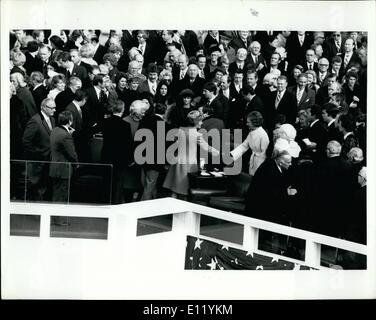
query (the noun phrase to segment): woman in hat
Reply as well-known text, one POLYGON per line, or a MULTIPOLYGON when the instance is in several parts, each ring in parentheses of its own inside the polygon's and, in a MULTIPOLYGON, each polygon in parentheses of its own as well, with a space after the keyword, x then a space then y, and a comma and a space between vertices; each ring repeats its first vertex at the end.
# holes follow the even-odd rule
POLYGON ((167 116, 167 123, 170 128, 179 128, 184 124, 186 117, 188 113, 196 109, 192 104, 192 100, 194 96, 194 92, 190 89, 185 89, 180 92, 178 97, 177 102, 175 106, 171 107, 170 111, 167 116))
POLYGON ((197 156, 197 152, 198 146, 205 152, 211 153, 214 156, 219 156, 219 150, 209 146, 203 137, 202 134, 197 131, 201 126, 202 122, 202 116, 200 112, 195 110, 188 113, 184 122, 177 132, 177 139, 175 143, 177 147, 177 156, 170 159, 168 153, 166 156, 167 161, 171 163, 166 176, 163 187, 172 191, 172 197, 186 200, 190 186, 189 185, 188 173, 198 171, 197 156))

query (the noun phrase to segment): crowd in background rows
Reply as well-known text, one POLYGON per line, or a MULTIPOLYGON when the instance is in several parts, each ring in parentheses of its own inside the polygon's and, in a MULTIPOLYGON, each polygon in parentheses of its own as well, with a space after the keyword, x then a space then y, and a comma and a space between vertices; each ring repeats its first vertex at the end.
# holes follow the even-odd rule
POLYGON ((187 197, 189 193, 188 172, 198 171, 196 150, 188 155, 178 155, 178 164, 169 166, 150 164, 140 167, 133 159, 134 149, 137 145, 133 139, 138 129, 147 128, 155 132, 157 122, 163 121, 166 130, 176 128, 180 130, 177 139, 180 144, 193 142, 218 157, 223 150, 213 147, 196 129, 242 129, 244 143, 231 146, 233 161, 243 161, 243 170, 254 176, 249 193, 248 210, 255 212, 257 217, 284 223, 294 219, 307 228, 316 224, 316 230, 338 236, 347 236, 350 221, 356 220, 356 241, 364 241, 363 224, 365 217, 367 74, 367 35, 361 32, 257 31, 122 30, 14 30, 10 34, 10 72, 11 90, 10 111, 11 159, 50 161, 52 148, 48 136, 45 140, 35 121, 35 116, 52 131, 56 122, 72 135, 76 161, 111 163, 114 167, 113 203, 132 201, 134 191, 141 190, 139 198, 147 200, 160 196, 162 190, 169 190, 177 197, 187 197), (269 162, 275 163, 283 176, 283 185, 296 187, 298 193, 279 190, 273 202, 273 180, 269 181, 265 168, 269 162), (100 159, 93 157, 90 147, 97 134, 103 136, 103 147, 100 159), (294 212, 284 221, 267 215, 282 212, 294 212), (309 217, 320 215, 327 223, 312 221, 309 217), (288 194, 294 194, 298 200, 291 206, 288 194), (362 180, 361 198, 357 180, 360 172, 362 180), (363 211, 363 216, 354 218, 354 210, 363 211), (256 188, 261 173, 263 182, 256 188))

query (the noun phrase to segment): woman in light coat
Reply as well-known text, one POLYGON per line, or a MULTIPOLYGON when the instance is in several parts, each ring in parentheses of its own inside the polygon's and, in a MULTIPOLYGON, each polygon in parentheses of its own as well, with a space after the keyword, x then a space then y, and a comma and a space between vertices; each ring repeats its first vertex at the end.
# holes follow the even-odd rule
POLYGON ((268 147, 269 143, 269 139, 266 131, 262 128, 263 118, 260 112, 256 111, 253 111, 248 114, 247 119, 247 125, 250 130, 250 132, 244 142, 238 146, 232 151, 230 153, 234 160, 235 161, 241 157, 247 150, 251 149, 252 153, 249 164, 249 174, 253 176, 260 165, 265 161, 266 157, 266 151, 268 147))

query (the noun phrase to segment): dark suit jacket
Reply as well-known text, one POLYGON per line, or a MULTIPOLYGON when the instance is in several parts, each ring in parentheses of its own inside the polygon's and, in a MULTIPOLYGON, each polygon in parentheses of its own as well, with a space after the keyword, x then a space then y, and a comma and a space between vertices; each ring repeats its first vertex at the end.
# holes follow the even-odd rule
POLYGON ((334 56, 339 55, 343 60, 343 56, 345 39, 342 37, 341 45, 339 51, 337 48, 335 44, 335 40, 332 38, 330 38, 323 43, 323 57, 327 58, 329 61, 330 63, 334 56))
POLYGON ((296 120, 297 110, 297 105, 296 98, 293 94, 286 90, 276 109, 275 105, 275 101, 277 96, 277 91, 271 93, 270 98, 269 104, 268 108, 265 113, 265 124, 269 124, 268 130, 273 130, 275 123, 275 118, 276 114, 282 114, 286 116, 286 121, 294 126, 296 120))
POLYGON ((263 64, 266 69, 267 64, 265 58, 261 55, 260 54, 257 58, 257 64, 255 61, 250 53, 249 52, 246 62, 247 68, 255 68, 255 69, 261 64, 263 64))
MULTIPOLYGON (((229 64, 229 68, 228 70, 229 74, 233 77, 235 73, 238 68, 237 62, 235 61, 229 64)), ((247 62, 245 62, 242 69, 240 70, 243 70, 243 74, 244 73, 246 72, 247 62)))
POLYGON ((121 45, 124 51, 125 56, 131 48, 135 46, 137 46, 137 39, 134 30, 131 34, 128 30, 122 30, 123 34, 122 35, 121 41, 121 45))
POLYGON ((328 90, 328 86, 324 86, 319 88, 316 94, 315 101, 318 105, 322 106, 330 100, 328 90))
MULTIPOLYGON (((315 97, 316 93, 313 90, 306 87, 298 104, 298 102, 297 101, 297 106, 298 110, 305 109, 306 109, 314 104, 315 104, 315 97)), ((297 86, 296 86, 289 88, 289 91, 294 95, 292 96, 296 97, 297 90, 297 86)))
POLYGON ((327 86, 328 84, 328 80, 327 80, 330 73, 329 70, 328 71, 323 79, 324 80, 320 80, 319 74, 319 70, 316 74, 317 74, 317 83, 320 87, 327 86))
POLYGON ((259 219, 266 220, 277 223, 287 223, 287 222, 284 216, 288 210, 287 199, 288 199, 287 188, 289 185, 286 175, 279 170, 275 161, 271 159, 264 161, 257 170, 251 182, 246 199, 246 215, 259 219))
MULTIPOLYGON (((80 116, 80 114, 73 102, 73 100, 65 109, 66 111, 70 111, 72 113, 73 117, 73 123, 71 126, 77 131, 81 131, 82 129, 82 124, 83 120, 82 117, 82 113, 80 116)), ((82 109, 81 110, 82 112, 82 109)))
MULTIPOLYGON (((305 73, 308 69, 309 71, 308 66, 308 62, 305 60, 301 62, 302 67, 303 67, 305 73)), ((318 67, 318 63, 316 62, 313 63, 313 69, 311 69, 317 73, 319 71, 318 67)))
POLYGON ((183 43, 187 56, 190 57, 195 56, 196 51, 199 45, 199 44, 196 33, 194 31, 190 30, 185 30, 185 32, 183 36, 181 36, 181 39, 183 43))
POLYGON ((73 101, 75 96, 70 87, 66 87, 66 89, 58 94, 57 95, 55 98, 56 107, 55 118, 57 117, 59 113, 65 110, 65 109, 68 105, 70 103, 73 101))
POLYGON ((251 36, 247 37, 247 41, 246 43, 239 37, 237 37, 233 39, 229 42, 228 46, 233 48, 235 51, 236 53, 239 48, 244 48, 248 50, 248 48, 252 40, 252 39, 251 36))
POLYGON ((27 121, 34 115, 38 112, 38 109, 35 103, 33 96, 30 91, 27 87, 21 87, 17 89, 17 93, 16 94, 18 98, 22 101, 25 111, 26 119, 27 121))
POLYGON ((361 60, 357 53, 354 51, 348 63, 345 68, 344 64, 345 52, 342 56, 342 63, 341 67, 342 71, 342 74, 346 74, 347 70, 351 69, 350 68, 350 64, 355 62, 360 64, 361 66, 361 60))
POLYGON ((98 65, 103 63, 103 57, 107 52, 107 48, 105 46, 101 45, 99 45, 93 57, 93 58, 98 64, 98 65))
MULTIPOLYGON (((139 93, 146 92, 150 93, 154 95, 154 94, 149 86, 148 80, 144 80, 146 81, 141 82, 138 87, 137 90, 139 93)), ((158 82, 157 80, 156 87, 157 89, 158 83, 158 82)))
POLYGON ((216 39, 215 39, 208 33, 203 43, 204 49, 207 54, 209 52, 209 48, 213 45, 217 45, 218 47, 219 43, 216 39))
POLYGON ((37 88, 36 89, 31 91, 32 94, 38 111, 40 111, 41 104, 43 100, 47 97, 49 91, 43 84, 37 88))
POLYGON ((70 162, 77 162, 78 160, 73 139, 71 135, 64 127, 58 126, 53 129, 51 133, 50 139, 51 151, 51 161, 49 172, 50 177, 62 179, 69 179, 73 172, 70 162))
POLYGON ((23 154, 23 150, 22 141, 23 135, 26 125, 26 119, 24 107, 22 102, 17 96, 13 95, 10 100, 10 106, 9 110, 10 116, 10 159, 22 159, 23 154))
POLYGON ((307 32, 306 31, 304 41, 302 47, 300 44, 298 34, 297 32, 291 32, 290 36, 287 38, 286 43, 286 51, 288 52, 287 59, 289 63, 290 68, 288 69, 292 69, 294 65, 298 64, 302 61, 304 60, 306 51, 310 48, 313 43, 313 38, 311 34, 307 32))
POLYGON ((348 159, 347 157, 347 153, 354 147, 359 147, 359 141, 355 134, 351 133, 345 138, 343 142, 341 151, 341 155, 344 159, 348 159))
POLYGON ((100 124, 102 121, 106 112, 106 103, 101 103, 99 100, 96 92, 94 86, 90 86, 90 87, 86 89, 87 94, 88 96, 87 101, 85 105, 87 108, 88 118, 89 124, 90 126, 96 124, 94 123, 100 124))
POLYGON ((335 122, 334 122, 329 126, 327 128, 327 133, 328 131, 327 138, 327 142, 331 141, 332 140, 338 141, 341 145, 343 142, 343 136, 340 132, 338 128, 335 126, 335 122))
POLYGON ((217 95, 217 97, 208 105, 213 108, 214 112, 213 117, 217 118, 222 119, 225 123, 226 124, 228 120, 228 100, 226 97, 217 95))
POLYGON ((105 119, 104 118, 102 130, 103 134, 102 163, 113 164, 117 168, 123 168, 129 165, 133 160, 133 141, 131 133, 130 125, 119 117, 114 115, 110 117, 105 119))
POLYGON ((324 159, 326 157, 325 153, 326 147, 328 140, 328 134, 322 122, 320 121, 319 121, 315 123, 308 129, 308 137, 311 142, 315 142, 317 144, 316 151, 317 152, 312 152, 312 159, 316 161, 320 161, 324 159))
POLYGON ((194 83, 191 83, 189 77, 185 77, 184 79, 178 81, 177 86, 177 92, 181 92, 184 89, 190 89, 194 92, 194 96, 197 97, 202 96, 203 94, 203 87, 205 83, 205 79, 201 78, 198 75, 193 82, 194 83))
MULTIPOLYGON (((50 160, 50 137, 51 131, 48 126, 41 113, 37 113, 29 120, 26 126, 23 136, 23 142, 25 157, 25 159, 33 160, 48 161, 50 160)), ((54 118, 50 117, 52 128, 54 128, 55 124, 54 118)))
POLYGON ((37 71, 41 71, 43 68, 43 64, 41 60, 36 56, 37 57, 33 57, 29 52, 25 52, 26 61, 24 65, 24 67, 26 70, 28 75, 31 75, 32 72, 37 71))

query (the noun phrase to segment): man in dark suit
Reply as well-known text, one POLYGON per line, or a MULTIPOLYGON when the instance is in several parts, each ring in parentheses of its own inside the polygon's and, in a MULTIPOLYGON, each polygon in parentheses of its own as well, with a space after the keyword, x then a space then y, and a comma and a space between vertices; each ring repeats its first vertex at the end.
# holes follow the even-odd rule
POLYGON ((145 30, 138 30, 137 34, 138 48, 141 52, 142 55, 144 59, 144 64, 147 65, 150 63, 156 63, 158 59, 155 54, 152 45, 150 40, 149 42, 149 32, 145 30))
POLYGON ((235 76, 234 75, 237 70, 242 70, 244 74, 246 71, 247 50, 243 48, 239 48, 236 53, 236 59, 234 62, 230 63, 228 71, 231 76, 235 76))
POLYGON ((191 30, 179 30, 178 32, 180 36, 181 41, 182 41, 185 52, 188 57, 190 57, 195 56, 197 48, 198 48, 199 44, 197 36, 195 32, 191 30))
POLYGON ((46 98, 41 104, 41 112, 34 115, 29 121, 26 126, 23 136, 24 155, 25 159, 34 161, 28 164, 28 175, 31 184, 29 196, 31 200, 46 200, 48 188, 48 175, 49 165, 44 161, 50 161, 51 150, 50 147, 50 135, 52 130, 55 126, 55 121, 53 117, 55 110, 55 103, 53 99, 46 98))
POLYGON ((186 89, 190 89, 194 92, 193 101, 197 106, 200 102, 202 97, 204 84, 205 84, 205 80, 202 78, 198 77, 199 71, 199 67, 195 64, 190 64, 188 67, 187 73, 187 77, 183 78, 183 79, 178 81, 177 86, 177 94, 179 94, 182 90, 186 89))
POLYGON ((69 78, 66 89, 58 94, 55 99, 56 105, 56 113, 57 113, 55 118, 57 118, 58 114, 66 108, 68 104, 72 102, 74 98, 74 93, 79 89, 81 89, 82 85, 82 81, 77 77, 73 76, 69 78))
POLYGON ((275 123, 275 119, 277 114, 281 114, 285 116, 287 123, 294 125, 296 121, 297 109, 296 97, 291 93, 286 90, 288 82, 286 76, 280 76, 277 80, 277 91, 271 93, 270 98, 269 106, 265 112, 265 125, 271 133, 274 129, 275 123))
POLYGON ((113 107, 112 115, 108 118, 104 119, 102 128, 103 136, 102 162, 106 164, 113 164, 112 187, 112 204, 118 204, 123 202, 122 195, 123 181, 127 178, 125 175, 127 167, 133 163, 133 141, 131 133, 131 129, 129 123, 125 121, 123 121, 121 117, 124 111, 124 103, 119 99, 113 107))
MULTIPOLYGON (((52 178, 53 189, 52 202, 65 203, 68 201, 70 179, 73 173, 73 168, 71 163, 76 163, 78 160, 72 136, 74 130, 71 126, 73 118, 70 111, 62 111, 58 117, 58 122, 59 126, 55 127, 51 133, 50 139, 51 153, 51 161, 49 172, 50 177, 52 178)), ((54 224, 60 224, 56 219, 54 224)))
POLYGON ((207 105, 213 108, 214 112, 213 116, 222 119, 226 124, 228 120, 228 102, 224 104, 224 100, 217 96, 217 88, 215 84, 211 82, 204 84, 203 90, 203 94, 204 96, 207 100, 207 105))
POLYGON ((333 57, 338 55, 342 58, 343 58, 344 46, 344 41, 343 41, 341 33, 339 31, 335 31, 334 33, 333 31, 332 37, 327 40, 323 43, 323 57, 327 58, 330 62, 331 61, 333 57))
POLYGON ((327 135, 327 142, 334 140, 337 141, 342 144, 343 142, 343 136, 340 132, 336 125, 336 118, 339 111, 338 107, 334 104, 332 103, 327 103, 323 105, 322 110, 322 117, 323 121, 326 125, 327 135))
POLYGON ((308 81, 307 76, 305 73, 301 73, 298 77, 297 84, 297 86, 289 87, 288 90, 292 93, 295 98, 296 96, 297 106, 298 110, 306 109, 315 104, 315 94, 314 90, 308 88, 307 85, 308 81))
POLYGON ((291 32, 290 36, 286 39, 286 50, 288 53, 287 59, 291 68, 296 65, 300 63, 304 60, 306 51, 310 48, 313 43, 313 38, 311 34, 304 31, 298 31, 296 32, 291 32))
POLYGON ((130 49, 133 47, 137 46, 137 35, 134 29, 133 31, 130 30, 122 30, 122 32, 121 45, 124 51, 124 54, 127 55, 130 49))
POLYGON ((48 90, 44 85, 44 78, 42 73, 38 71, 35 71, 31 73, 29 81, 30 81, 32 87, 32 91, 31 92, 33 96, 35 103, 36 106, 39 112, 42 101, 46 98, 48 94, 48 90))
POLYGON ((147 67, 147 79, 139 84, 137 91, 140 93, 147 92, 153 95, 153 97, 156 93, 157 88, 158 84, 158 68, 156 64, 154 63, 150 63, 147 67))
POLYGON ((103 62, 103 57, 107 52, 107 48, 99 43, 99 41, 98 36, 94 35, 93 35, 91 39, 91 43, 94 47, 94 54, 93 58, 98 64, 102 64, 103 62))
POLYGON ((238 37, 233 38, 229 43, 228 46, 233 48, 235 51, 236 52, 239 48, 243 48, 247 50, 250 45, 251 41, 251 36, 249 32, 250 31, 238 31, 238 37))
POLYGON ((318 63, 317 82, 317 84, 321 87, 327 85, 327 79, 330 73, 329 71, 328 73, 329 67, 329 63, 328 59, 324 58, 321 58, 318 63))
POLYGON ((265 67, 267 66, 266 60, 265 59, 261 54, 261 44, 257 41, 253 41, 250 45, 250 51, 247 60, 246 65, 247 63, 247 68, 252 68, 259 72, 261 70, 265 67))
POLYGON ((351 163, 340 156, 341 150, 341 145, 336 141, 330 141, 327 145, 326 152, 327 158, 317 165, 317 169, 312 179, 316 186, 316 200, 312 205, 316 213, 315 217, 316 223, 314 223, 315 227, 313 231, 325 234, 333 237, 344 236, 346 228, 345 222, 348 221, 348 210, 350 207, 351 196, 355 186, 354 182, 353 167, 351 163))
POLYGON ((40 60, 40 62, 38 62, 40 69, 36 70, 42 72, 45 79, 48 79, 48 69, 47 67, 48 65, 51 61, 51 49, 49 46, 45 45, 41 45, 39 48, 38 53, 38 57, 40 60))
POLYGON ((355 126, 355 121, 352 116, 351 114, 340 114, 337 121, 338 123, 338 127, 339 131, 343 134, 343 142, 341 151, 341 155, 344 159, 348 159, 347 153, 354 147, 359 147, 359 141, 358 137, 354 134, 355 126))
POLYGON ((330 86, 333 86, 336 82, 337 78, 336 74, 332 73, 334 74, 329 74, 327 77, 327 85, 325 86, 321 86, 318 90, 316 94, 315 101, 315 103, 319 104, 321 106, 326 103, 329 102, 330 99, 328 90, 330 86))
POLYGON ((308 49, 306 52, 305 57, 305 59, 301 64, 303 67, 304 72, 308 70, 312 70, 316 72, 318 72, 318 63, 314 61, 315 53, 316 52, 312 49, 308 49))
MULTIPOLYGON (((148 140, 149 137, 145 138, 151 143, 146 145, 146 142, 141 143, 136 149, 135 154, 135 158, 141 154, 136 150, 143 144, 142 150, 146 149, 147 156, 145 160, 146 162, 142 164, 142 177, 143 191, 142 200, 150 200, 158 197, 158 183, 163 177, 164 169, 166 161, 165 159, 166 151, 166 145, 164 149, 158 142, 162 140, 165 141, 166 128, 166 124, 164 119, 164 115, 166 111, 166 105, 157 103, 155 106, 154 113, 145 116, 140 123, 139 129, 148 129, 147 134, 150 134, 150 140, 148 140), (152 152, 149 155, 148 152, 152 152)), ((136 159, 135 159, 137 163, 140 162, 136 159)))
POLYGON ((247 194, 246 203, 246 214, 257 219, 265 220, 281 224, 288 224, 290 220, 288 216, 291 210, 289 203, 289 195, 295 192, 289 189, 290 184, 287 177, 286 172, 292 164, 292 156, 286 151, 281 151, 274 154, 272 159, 268 159, 259 166, 252 180, 247 194))
POLYGON ((75 130, 72 134, 73 139, 75 144, 77 154, 80 162, 90 162, 89 152, 88 145, 89 147, 90 129, 88 119, 87 111, 87 107, 85 105, 87 101, 87 93, 83 90, 80 89, 75 92, 73 101, 66 107, 65 111, 68 111, 72 113, 72 122, 71 127, 75 130))
POLYGON ((35 71, 39 71, 43 70, 43 64, 39 57, 38 58, 38 53, 39 45, 37 41, 33 40, 34 41, 29 41, 27 44, 27 50, 25 53, 26 61, 24 65, 25 70, 26 68, 27 75, 29 75, 33 72, 35 71))
POLYGON ((80 65, 75 64, 71 59, 71 55, 67 52, 63 52, 61 56, 59 58, 59 62, 64 69, 66 70, 66 75, 65 73, 66 78, 70 78, 70 77, 74 76, 80 79, 82 83, 83 84, 87 85, 89 82, 88 74, 86 68, 80 65))
POLYGON ((204 41, 203 44, 205 52, 207 52, 208 53, 211 46, 219 46, 220 42, 220 36, 218 30, 209 30, 207 36, 206 36, 204 41))
POLYGON ((355 45, 354 44, 354 40, 351 38, 349 38, 345 41, 344 48, 343 62, 341 68, 343 70, 343 74, 345 74, 349 69, 352 63, 357 63, 361 64, 361 60, 358 55, 354 50, 355 45))

